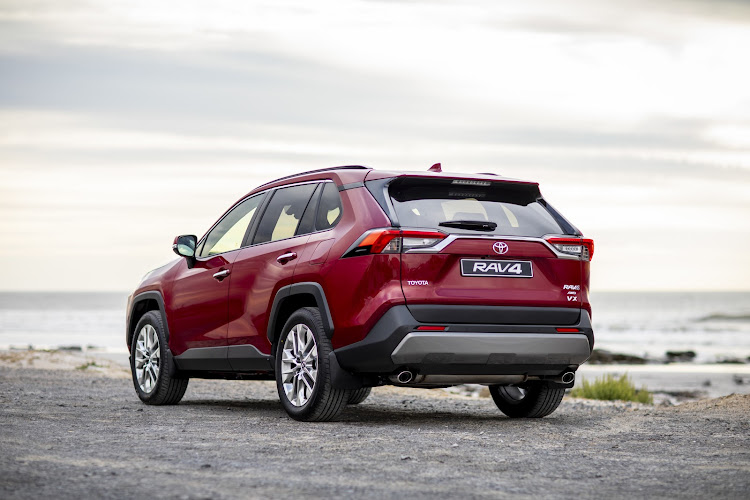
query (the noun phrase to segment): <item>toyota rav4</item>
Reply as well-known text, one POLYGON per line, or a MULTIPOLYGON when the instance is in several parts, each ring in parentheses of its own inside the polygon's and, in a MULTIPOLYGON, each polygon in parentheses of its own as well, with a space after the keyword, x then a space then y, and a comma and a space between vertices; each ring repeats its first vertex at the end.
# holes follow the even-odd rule
POLYGON ((357 165, 301 173, 260 186, 234 204, 201 238, 190 235, 176 237, 173 248, 180 258, 148 274, 128 301, 126 330, 134 387, 140 399, 147 404, 177 404, 184 395, 190 378, 275 379, 282 406, 293 419, 308 421, 333 420, 347 404, 361 403, 374 387, 386 384, 433 389, 466 383, 487 385, 497 407, 509 417, 543 417, 557 409, 566 388, 573 386, 576 369, 589 358, 594 343, 588 294, 590 262, 595 246, 542 197, 537 183, 510 179, 490 174, 448 174, 436 167, 420 173, 378 171, 357 165))

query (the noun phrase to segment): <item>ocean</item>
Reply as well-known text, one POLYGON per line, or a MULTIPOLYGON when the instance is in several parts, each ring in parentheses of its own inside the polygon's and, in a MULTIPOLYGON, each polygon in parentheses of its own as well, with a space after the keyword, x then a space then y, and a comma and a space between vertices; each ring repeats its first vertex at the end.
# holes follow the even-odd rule
MULTIPOLYGON (((695 362, 710 363, 735 359, 747 362, 750 355, 750 292, 708 293, 601 292, 592 294, 593 319, 597 348, 619 353, 646 356, 657 360, 663 358, 666 351, 693 351, 697 354, 695 362)), ((84 350, 98 349, 110 352, 126 352, 124 326, 127 293, 60 293, 38 292, 0 292, 0 348, 45 348, 80 347, 84 350)))

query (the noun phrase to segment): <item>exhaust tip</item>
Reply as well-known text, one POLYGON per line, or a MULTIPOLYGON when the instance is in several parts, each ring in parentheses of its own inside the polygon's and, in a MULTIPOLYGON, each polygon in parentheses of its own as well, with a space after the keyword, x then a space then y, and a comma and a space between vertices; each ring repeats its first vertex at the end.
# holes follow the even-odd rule
POLYGON ((574 383, 575 379, 575 373, 573 372, 565 372, 561 377, 561 381, 566 384, 574 383))
POLYGON ((409 371, 402 371, 397 375, 397 379, 399 383, 406 384, 412 381, 414 377, 413 373, 409 371))

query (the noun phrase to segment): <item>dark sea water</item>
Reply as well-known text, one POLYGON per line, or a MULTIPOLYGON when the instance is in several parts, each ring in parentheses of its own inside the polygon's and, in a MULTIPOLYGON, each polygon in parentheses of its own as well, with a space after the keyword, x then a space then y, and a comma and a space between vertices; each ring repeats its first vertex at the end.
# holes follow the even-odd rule
POLYGON ((663 356, 667 350, 677 351, 694 350, 697 354, 696 362, 712 362, 733 359, 748 361, 750 354, 750 292, 674 293, 607 292, 593 294, 591 299, 597 348, 637 355, 644 355, 657 359, 663 356))
MULTIPOLYGON (((666 293, 609 292, 592 294, 593 317, 597 347, 617 352, 661 358, 667 350, 696 350, 698 362, 711 362, 732 358, 746 360, 750 353, 750 292, 724 293, 666 293)), ((126 293, 74 293, 0 292, 0 348, 21 347, 53 348, 64 346, 94 347, 117 352, 125 352, 125 321, 126 293)))
POLYGON ((95 347, 116 351, 127 351, 125 344, 125 312, 128 293, 97 292, 75 293, 31 292, 0 292, 0 348, 31 346, 38 348, 53 348, 65 346, 95 347))

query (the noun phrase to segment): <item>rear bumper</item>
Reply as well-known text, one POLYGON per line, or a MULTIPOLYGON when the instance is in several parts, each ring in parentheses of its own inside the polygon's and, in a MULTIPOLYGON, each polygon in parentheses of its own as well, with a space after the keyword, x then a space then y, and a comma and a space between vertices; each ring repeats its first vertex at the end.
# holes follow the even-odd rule
MULTIPOLYGON (((565 371, 574 370, 590 356, 593 346, 593 333, 588 313, 582 309, 576 324, 557 325, 578 329, 579 333, 557 333, 555 324, 481 324, 438 322, 448 328, 444 331, 416 331, 425 323, 418 321, 406 306, 395 306, 386 313, 363 340, 336 350, 335 355, 341 368, 354 373, 386 375, 405 369, 424 375, 516 375, 555 376, 565 371)), ((540 318, 546 311, 540 310, 540 318)))

